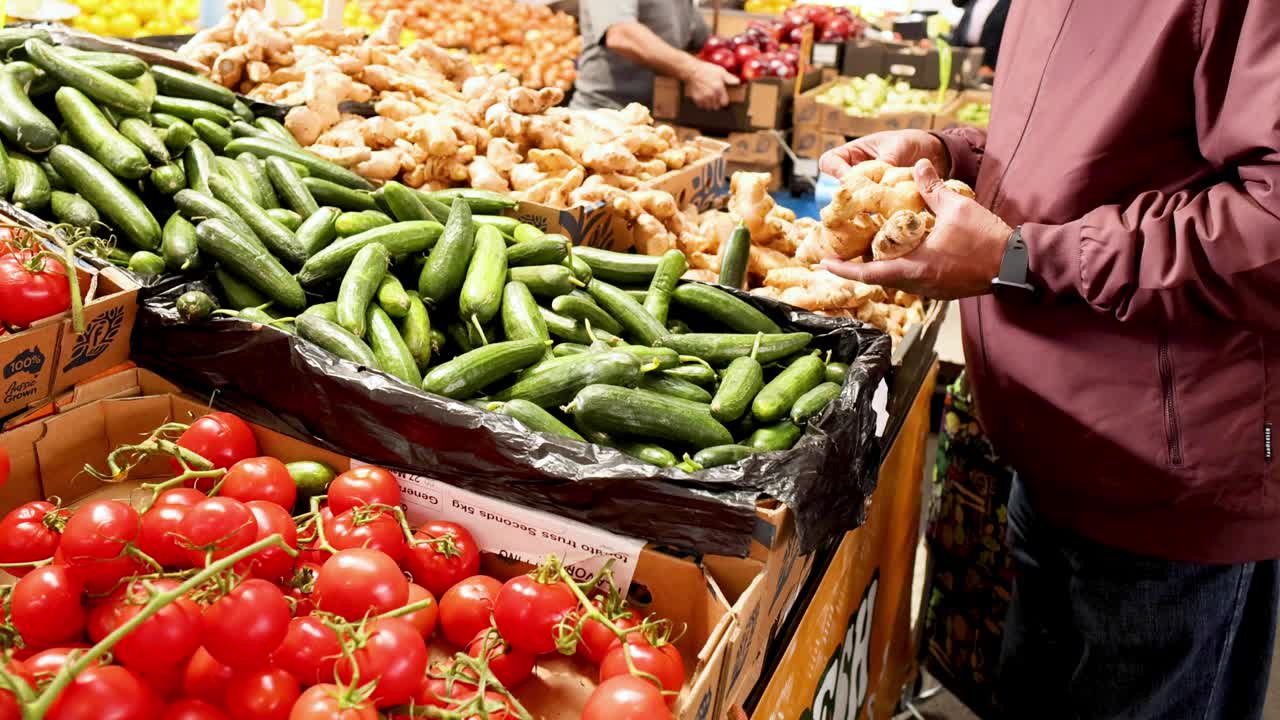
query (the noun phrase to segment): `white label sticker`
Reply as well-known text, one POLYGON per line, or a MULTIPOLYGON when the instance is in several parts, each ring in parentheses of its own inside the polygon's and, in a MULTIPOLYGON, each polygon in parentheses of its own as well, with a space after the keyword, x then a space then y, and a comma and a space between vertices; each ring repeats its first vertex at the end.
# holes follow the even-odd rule
POLYGON ((793 168, 793 173, 798 176, 816 178, 818 175, 818 160, 812 159, 799 158, 794 161, 793 168))
POLYGON ((892 64, 889 68, 890 75, 910 78, 916 74, 917 69, 915 66, 904 64, 892 64))
MULTIPOLYGON (((412 528, 430 519, 454 522, 468 529, 475 538, 480 549, 505 558, 536 565, 551 553, 560 557, 578 583, 586 581, 610 559, 615 561, 612 570, 616 585, 625 592, 629 586, 645 541, 621 535, 542 511, 523 507, 459 488, 442 481, 417 475, 395 472, 400 485, 405 513, 412 528)), ((366 464, 353 460, 352 467, 366 464)))
POLYGON ((834 67, 837 62, 840 45, 836 44, 822 43, 817 43, 813 45, 812 54, 812 61, 814 65, 827 66, 834 67))
POLYGON ((889 389, 887 380, 882 379, 876 389, 872 399, 872 407, 876 415, 876 433, 877 437, 883 437, 889 418, 888 409, 889 389))

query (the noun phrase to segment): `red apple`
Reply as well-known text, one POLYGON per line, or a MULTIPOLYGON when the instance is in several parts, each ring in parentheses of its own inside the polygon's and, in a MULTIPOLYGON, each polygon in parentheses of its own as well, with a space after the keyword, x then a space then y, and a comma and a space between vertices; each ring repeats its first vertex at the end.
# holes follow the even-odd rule
POLYGON ((804 6, 794 6, 784 11, 782 16, 784 24, 788 29, 797 25, 802 25, 808 22, 807 12, 805 11, 804 6))
POLYGON ((703 46, 700 53, 704 58, 716 49, 729 47, 729 42, 726 38, 716 35, 712 35, 708 37, 703 46))
POLYGON ((852 23, 849 19, 839 16, 834 16, 826 25, 820 33, 821 42, 840 42, 848 39, 852 34, 853 27, 852 23))
POLYGON ((755 41, 744 32, 729 39, 729 49, 734 49, 735 51, 737 47, 744 45, 754 45, 755 41))
POLYGON ((760 51, 756 46, 750 45, 743 45, 738 47, 734 50, 738 66, 743 68, 748 61, 757 57, 760 55, 760 51))
POLYGON ((741 78, 745 81, 750 81, 760 77, 764 77, 769 75, 769 71, 768 64, 759 57, 753 57, 746 61, 742 66, 740 72, 741 78))
POLYGON ((799 66, 800 59, 800 55, 798 50, 794 48, 789 48, 779 52, 778 56, 790 65, 791 67, 796 68, 799 66))
POLYGON ((707 58, 707 61, 720 66, 728 71, 732 73, 736 72, 737 64, 736 56, 734 51, 727 48, 718 48, 710 53, 707 58))
POLYGON ((793 28, 788 32, 783 41, 791 44, 798 45, 803 43, 804 37, 805 27, 802 25, 793 28))
POLYGON ((769 62, 768 69, 771 76, 785 79, 794 78, 797 70, 779 58, 769 62))

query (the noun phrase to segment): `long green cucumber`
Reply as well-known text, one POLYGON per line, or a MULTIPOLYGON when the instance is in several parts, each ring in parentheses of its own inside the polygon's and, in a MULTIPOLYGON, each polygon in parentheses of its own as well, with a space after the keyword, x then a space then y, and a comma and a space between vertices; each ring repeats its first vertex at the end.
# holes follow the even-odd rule
POLYGON ((145 61, 134 56, 121 53, 79 50, 68 46, 58 46, 58 50, 87 65, 104 71, 116 77, 127 80, 136 78, 147 72, 149 68, 145 61))
POLYGON ((186 187, 186 175, 181 166, 176 163, 171 163, 152 168, 149 177, 150 185, 163 195, 172 195, 186 187))
POLYGON ((224 222, 217 219, 209 219, 197 225, 197 239, 200 252, 225 266, 232 272, 253 286, 285 310, 300 311, 306 306, 305 294, 297 280, 265 248, 237 232, 224 222))
POLYGON ((338 323, 357 337, 364 337, 367 329, 368 309, 386 272, 390 260, 390 256, 385 246, 379 243, 372 243, 360 248, 346 271, 340 284, 337 301, 337 311, 338 323))
POLYGON ((174 195, 174 204, 178 211, 195 225, 206 219, 218 219, 227 224, 230 228, 256 243, 261 244, 261 242, 251 227, 233 209, 210 194, 191 189, 183 189, 174 195))
POLYGON ((734 359, 723 373, 720 384, 711 402, 710 408, 713 416, 723 423, 733 422, 743 416, 760 390, 764 387, 763 370, 759 362, 754 358, 747 356, 734 359))
POLYGON ((845 382, 850 369, 849 364, 841 362, 828 362, 826 368, 826 373, 825 378, 827 382, 832 382, 841 385, 845 382))
POLYGON ((337 240, 310 257, 298 274, 299 281, 306 286, 341 275, 361 248, 372 243, 384 244, 391 255, 422 252, 432 247, 439 238, 443 228, 439 223, 428 221, 414 221, 394 224, 376 228, 363 233, 337 240))
POLYGON ((175 272, 184 272, 195 269, 200 261, 195 226, 179 213, 174 211, 163 226, 161 252, 168 270, 175 272))
POLYGON ((235 94, 228 89, 201 76, 160 65, 156 65, 151 68, 158 90, 165 95, 205 101, 230 109, 236 101, 235 94))
POLYGON ((706 406, 642 389, 632 389, 600 384, 586 386, 565 409, 588 427, 620 434, 667 441, 680 446, 698 449, 733 443, 732 433, 712 417, 706 406))
POLYGON ((267 215, 294 234, 302 226, 302 217, 294 211, 277 207, 268 209, 265 211, 267 215))
POLYGON ((142 150, 113 126, 89 97, 73 87, 65 86, 56 91, 55 100, 57 107, 77 146, 83 149, 117 177, 133 180, 143 177, 150 169, 148 159, 142 150))
MULTIPOLYGON (((214 123, 225 128, 237 118, 231 110, 215 104, 201 100, 175 97, 164 95, 158 95, 150 106, 152 111, 172 115, 194 125, 196 120, 203 119, 214 123)), ((230 153, 236 154, 238 150, 230 153)))
POLYGON ((51 185, 46 175, 35 160, 18 153, 13 153, 10 157, 10 166, 13 177, 13 186, 10 200, 18 207, 38 213, 48 207, 51 199, 51 185))
POLYGON ((262 158, 277 156, 306 167, 312 177, 332 182, 354 190, 372 190, 373 186, 360 175, 299 148, 281 142, 251 137, 235 138, 227 147, 226 152, 237 155, 242 152, 249 152, 262 158))
POLYGON ((230 157, 222 156, 216 156, 215 163, 216 175, 230 181, 239 192, 251 201, 254 201, 254 191, 252 185, 252 181, 244 167, 230 157))
POLYGON ((743 444, 756 450, 764 452, 787 450, 794 446, 804 432, 802 428, 788 420, 784 420, 776 424, 760 428, 754 431, 743 444))
POLYGON ((700 403, 709 404, 712 400, 712 394, 705 389, 688 381, 675 377, 652 373, 646 375, 639 386, 651 391, 700 403))
POLYGON ((503 404, 498 412, 516 419, 530 429, 539 432, 554 434, 580 441, 585 442, 583 437, 538 405, 522 399, 513 399, 503 404))
POLYGON ((335 223, 341 212, 335 208, 326 207, 318 209, 303 220, 295 235, 299 244, 308 258, 316 254, 334 241, 337 236, 335 223))
POLYGON ((576 279, 570 269, 562 265, 538 265, 509 268, 509 279, 524 283, 535 296, 553 298, 568 294, 581 285, 576 279))
POLYGON ((546 236, 518 243, 508 249, 509 263, 513 268, 517 266, 561 264, 569 254, 567 240, 557 236, 546 236))
POLYGON ((334 206, 349 211, 378 211, 378 205, 372 192, 350 188, 338 183, 321 178, 308 176, 302 179, 302 185, 313 197, 318 204, 334 206))
POLYGON ((656 272, 661 261, 660 257, 615 252, 588 247, 579 247, 574 249, 574 255, 591 267, 594 276, 608 282, 632 286, 647 286, 656 272))
POLYGON ((471 211, 467 204, 459 203, 451 208, 440 240, 432 250, 419 276, 418 290, 423 301, 434 307, 453 301, 462 287, 475 247, 476 228, 471 221, 471 211))
POLYGON ((308 259, 305 251, 292 232, 269 216, 265 211, 240 191, 234 183, 223 176, 216 175, 209 179, 210 188, 217 199, 225 204, 241 217, 270 252, 287 263, 300 267, 308 259))
POLYGON ((602 384, 633 388, 642 380, 641 364, 629 354, 612 352, 607 353, 591 353, 562 357, 537 366, 526 373, 510 387, 494 396, 498 400, 523 399, 544 407, 557 407, 568 403, 581 390, 589 385, 602 384))
POLYGON ((243 167, 252 185, 254 192, 253 198, 257 205, 265 209, 274 209, 280 207, 277 197, 262 161, 256 156, 249 153, 242 153, 236 157, 236 161, 243 167))
POLYGON ((248 121, 239 119, 232 122, 229 128, 233 136, 237 138, 242 137, 254 137, 270 139, 273 138, 269 133, 251 124, 248 121))
POLYGON ((135 117, 128 117, 121 120, 117 128, 119 132, 136 146, 153 162, 163 165, 169 163, 172 157, 163 137, 146 121, 135 117))
MULTIPOLYGON (((661 337, 656 345, 673 349, 680 354, 696 356, 718 367, 727 365, 735 358, 751 355, 758 336, 754 334, 703 333, 688 333, 661 337)), ((759 336, 759 348, 756 358, 762 364, 776 361, 803 350, 812 340, 812 334, 805 332, 766 334, 759 336)))
POLYGON ((198 138, 189 142, 184 155, 183 162, 187 180, 187 187, 207 194, 210 193, 208 179, 217 173, 216 157, 208 144, 198 138))
POLYGON ((271 301, 254 287, 229 272, 223 268, 219 267, 214 269, 214 276, 226 305, 235 310, 242 310, 246 308, 259 307, 271 301))
POLYGON ((466 399, 472 397, 487 386, 536 362, 543 357, 546 345, 540 341, 530 339, 493 343, 470 351, 430 370, 422 381, 424 390, 455 399, 466 399))
POLYGON ((589 345, 597 340, 601 340, 611 344, 615 344, 620 340, 616 336, 600 328, 590 328, 582 321, 567 317, 554 312, 543 307, 539 307, 539 311, 552 336, 574 343, 589 345))
POLYGON ((288 161, 280 157, 273 157, 266 158, 265 165, 267 174, 276 193, 283 205, 296 212, 304 218, 309 218, 321 208, 302 182, 302 178, 288 161))
POLYGON ((671 249, 662 255, 657 269, 649 285, 643 305, 644 309, 662 325, 666 325, 672 294, 680 280, 688 269, 687 261, 684 253, 677 249, 671 249))
POLYGON ((50 209, 55 219, 59 222, 82 228, 92 228, 95 223, 99 222, 99 214, 93 206, 78 195, 61 191, 53 190, 50 197, 50 209))
POLYGON ((565 316, 583 321, 590 321, 593 327, 601 329, 616 335, 623 331, 622 325, 592 300, 589 294, 580 295, 575 292, 568 295, 564 295, 554 298, 552 302, 552 310, 565 316))
POLYGON ((706 365, 695 363, 678 366, 662 372, 666 377, 674 377, 703 387, 716 385, 718 378, 714 370, 706 365))
POLYGON ((704 448, 693 456, 693 461, 703 468, 709 468, 736 463, 760 451, 744 445, 732 444, 704 448))
POLYGON ((763 387, 752 403, 752 413, 754 418, 761 423, 773 423, 787 417, 795 402, 803 395, 821 384, 825 378, 825 365, 817 355, 805 355, 795 360, 763 387))
POLYGON ((428 211, 417 192, 396 181, 390 181, 377 191, 376 196, 390 215, 398 221, 421 220, 431 220, 436 218, 428 211))
POLYGON ((514 208, 517 204, 515 200, 506 195, 490 191, 470 188, 453 188, 430 193, 426 195, 443 203, 452 205, 454 200, 461 199, 469 205, 472 212, 476 214, 489 214, 496 215, 504 210, 514 208))
POLYGON ((721 255, 721 265, 718 277, 719 284, 739 289, 744 289, 752 244, 750 233, 744 225, 739 225, 731 234, 721 255))
POLYGON ((301 150, 301 146, 286 127, 274 118, 264 117, 258 117, 253 122, 253 124, 269 136, 267 137, 277 143, 281 143, 289 147, 301 150))
POLYGON ((588 285, 587 290, 598 304, 621 324, 629 335, 633 336, 641 345, 651 345, 667 334, 666 326, 660 322, 641 305, 624 291, 602 280, 598 276, 588 285))
POLYGON ((431 362, 433 352, 432 331, 430 316, 425 306, 416 292, 408 291, 409 308, 405 318, 401 322, 400 327, 401 335, 420 371, 425 371, 431 362))
POLYGON ((100 211, 118 232, 140 249, 154 250, 159 248, 161 239, 161 227, 152 213, 134 192, 121 183, 113 174, 84 152, 66 145, 57 145, 49 154, 49 160, 60 174, 74 190, 100 211))
POLYGON ((318 314, 304 314, 297 316, 296 323, 299 336, 315 344, 341 358, 369 368, 380 369, 377 358, 370 347, 361 339, 355 336, 338 324, 318 314))
POLYGON ((375 228, 391 224, 395 221, 389 216, 377 210, 344 212, 336 219, 335 228, 339 236, 345 237, 358 234, 375 228))
MULTIPOLYGON (((8 198, 12 191, 13 183, 13 177, 9 159, 9 154, 1 141, 0 144, 0 198, 8 198)), ((0 73, 4 72, 0 67, 0 73)))
POLYGON ((51 46, 41 40, 32 38, 26 41, 23 46, 31 62, 64 85, 76 88, 94 100, 133 115, 137 115, 150 111, 151 106, 144 94, 127 81, 117 78, 106 72, 90 66, 58 52, 51 46))
POLYGON ((712 321, 737 332, 748 333, 760 332, 769 333, 781 333, 781 328, 765 314, 748 303, 728 293, 709 285, 697 283, 685 283, 674 289, 673 300, 682 307, 700 314, 712 321))
POLYGON ((482 226, 476 231, 475 249, 460 291, 458 307, 460 316, 465 322, 486 324, 497 315, 502 303, 502 296, 507 274, 506 244, 498 230, 490 226, 482 226))
POLYGON ((378 360, 382 370, 416 387, 420 386, 422 378, 415 360, 400 331, 387 313, 376 304, 369 304, 366 321, 369 344, 378 360))
POLYGON ((833 401, 840 395, 841 385, 833 382, 823 382, 799 397, 792 406, 789 415, 792 422, 802 426, 811 418, 818 415, 833 401))
POLYGON ((398 320, 406 317, 410 308, 410 298, 397 277, 388 271, 384 276, 379 285, 375 296, 376 302, 390 317, 398 320))
POLYGON ((37 109, 28 96, 26 86, 34 72, 34 67, 27 63, 12 63, 0 69, 0 133, 11 146, 27 152, 42 153, 53 147, 59 141, 59 129, 44 113, 37 109), (24 73, 19 65, 25 65, 28 71, 24 73))
POLYGON ((517 281, 507 282, 503 290, 501 301, 501 312, 504 334, 507 340, 536 339, 550 344, 550 336, 546 323, 539 310, 535 300, 527 287, 517 281))

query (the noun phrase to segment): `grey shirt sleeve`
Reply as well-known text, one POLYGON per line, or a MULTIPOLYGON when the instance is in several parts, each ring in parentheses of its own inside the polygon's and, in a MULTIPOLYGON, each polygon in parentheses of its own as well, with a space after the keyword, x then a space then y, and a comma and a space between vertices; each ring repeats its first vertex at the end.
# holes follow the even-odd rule
POLYGON ((692 36, 690 41, 690 45, 686 50, 696 52, 702 48, 711 33, 711 29, 700 7, 695 3, 693 8, 692 31, 692 36))
POLYGON ((639 20, 639 0, 581 0, 579 8, 584 47, 596 45, 604 46, 606 34, 609 28, 617 24, 627 22, 635 22, 639 20))

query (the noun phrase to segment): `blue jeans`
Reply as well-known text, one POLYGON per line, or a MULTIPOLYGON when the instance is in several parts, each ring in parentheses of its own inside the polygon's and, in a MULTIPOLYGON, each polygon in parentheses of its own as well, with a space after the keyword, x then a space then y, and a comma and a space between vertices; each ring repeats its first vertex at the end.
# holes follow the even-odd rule
POLYGON ((1034 511, 1019 481, 1015 480, 1009 504, 1009 536, 1016 573, 1013 596, 1005 626, 997 693, 1003 716, 1011 719, 1118 720, 1249 720, 1261 717, 1276 629, 1280 582, 1276 560, 1236 565, 1205 565, 1143 557, 1092 542, 1062 529, 1048 526, 1034 511))

